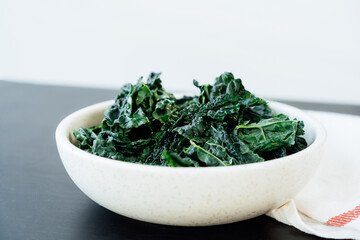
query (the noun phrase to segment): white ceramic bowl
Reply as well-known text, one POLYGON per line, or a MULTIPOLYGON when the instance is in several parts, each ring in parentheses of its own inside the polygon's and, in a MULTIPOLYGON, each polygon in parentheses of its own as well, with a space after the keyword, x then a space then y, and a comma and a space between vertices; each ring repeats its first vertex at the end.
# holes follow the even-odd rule
POLYGON ((80 149, 74 145, 76 141, 72 134, 73 129, 81 127, 88 127, 100 124, 104 110, 114 101, 107 101, 84 108, 66 117, 58 126, 56 132, 56 140, 61 159, 68 173, 77 186, 90 198, 102 206, 119 214, 132 218, 149 222, 169 225, 198 226, 214 225, 234 222, 259 216, 285 203, 296 195, 312 177, 316 170, 322 155, 322 150, 326 136, 324 128, 316 121, 299 109, 280 103, 270 102, 270 106, 276 111, 304 121, 305 125, 305 137, 310 145, 304 150, 289 156, 265 162, 234 166, 189 168, 178 168, 137 164, 108 159, 91 154, 80 149))

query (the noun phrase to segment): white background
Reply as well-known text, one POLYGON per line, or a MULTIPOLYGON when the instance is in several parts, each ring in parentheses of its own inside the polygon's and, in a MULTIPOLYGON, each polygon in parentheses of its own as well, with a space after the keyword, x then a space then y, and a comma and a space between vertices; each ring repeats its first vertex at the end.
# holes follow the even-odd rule
POLYGON ((282 99, 360 104, 360 1, 328 0, 288 1, 284 0, 270 1, 203 1, 191 0, 171 1, 149 0, 122 1, 118 0, 93 1, 70 0, 66 1, 26 0, 0 0, 0 79, 38 83, 84 86, 108 88, 120 88, 123 83, 130 82, 135 83, 139 76, 146 75, 152 71, 161 71, 165 87, 170 90, 183 91, 191 91, 193 77, 203 83, 211 83, 215 77, 225 71, 231 71, 238 77, 242 78, 245 86, 261 96, 282 99))

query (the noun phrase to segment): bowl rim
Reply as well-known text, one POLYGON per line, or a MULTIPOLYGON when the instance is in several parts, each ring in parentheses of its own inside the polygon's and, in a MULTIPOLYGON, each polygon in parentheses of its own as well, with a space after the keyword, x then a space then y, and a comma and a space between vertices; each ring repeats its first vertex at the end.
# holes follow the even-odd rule
POLYGON ((103 108, 105 108, 114 102, 114 100, 108 100, 82 108, 66 116, 58 125, 55 132, 56 145, 60 154, 60 146, 66 149, 70 152, 83 158, 88 158, 89 160, 115 167, 122 167, 140 170, 173 171, 197 171, 204 171, 209 172, 226 170, 227 171, 243 169, 260 168, 276 164, 280 164, 287 161, 291 161, 314 151, 319 148, 325 143, 326 137, 326 130, 322 124, 307 113, 300 109, 287 104, 274 101, 266 100, 271 107, 274 106, 277 108, 286 109, 287 112, 295 112, 294 116, 300 113, 299 120, 306 120, 314 130, 315 135, 314 140, 307 148, 291 155, 262 162, 250 163, 238 165, 222 166, 194 167, 171 167, 128 162, 99 156, 85 151, 79 148, 72 143, 71 143, 69 135, 69 126, 77 117, 94 112, 98 111, 103 108))

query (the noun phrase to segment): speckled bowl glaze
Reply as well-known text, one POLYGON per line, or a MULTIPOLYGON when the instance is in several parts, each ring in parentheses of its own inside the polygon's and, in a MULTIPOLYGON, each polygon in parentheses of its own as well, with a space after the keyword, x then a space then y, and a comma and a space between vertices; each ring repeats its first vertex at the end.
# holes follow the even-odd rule
POLYGON ((100 124, 104 110, 114 101, 107 101, 84 108, 66 117, 58 126, 56 132, 56 142, 63 164, 74 183, 90 198, 102 206, 116 213, 132 218, 149 222, 170 225, 193 226, 203 226, 230 223, 256 217, 284 204, 298 193, 312 177, 316 170, 322 155, 322 150, 326 137, 324 128, 315 120, 299 109, 281 103, 269 102, 270 106, 277 112, 285 113, 291 117, 303 120, 305 124, 305 138, 311 145, 304 150, 289 156, 264 162, 235 166, 204 167, 194 168, 177 168, 136 164, 103 158, 84 151, 75 146, 76 141, 72 134, 73 129, 81 127, 88 127, 100 124))

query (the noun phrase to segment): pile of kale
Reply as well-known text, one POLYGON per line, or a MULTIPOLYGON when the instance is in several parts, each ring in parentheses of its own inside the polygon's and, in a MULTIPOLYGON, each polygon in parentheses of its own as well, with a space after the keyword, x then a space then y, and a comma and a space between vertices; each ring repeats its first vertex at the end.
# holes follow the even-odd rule
POLYGON ((179 166, 224 166, 260 162, 289 155, 306 148, 307 144, 304 138, 303 122, 295 119, 291 120, 286 115, 274 113, 269 107, 266 101, 255 96, 244 88, 241 79, 235 79, 232 73, 227 72, 216 78, 214 85, 200 85, 194 79, 194 84, 200 91, 200 95, 195 97, 185 97, 178 99, 172 94, 165 91, 161 84, 160 73, 151 73, 145 84, 140 77, 136 85, 126 84, 122 88, 114 103, 104 113, 104 118, 101 126, 75 129, 74 134, 79 143, 80 148, 98 156, 130 162, 157 165, 178 167, 179 166))

